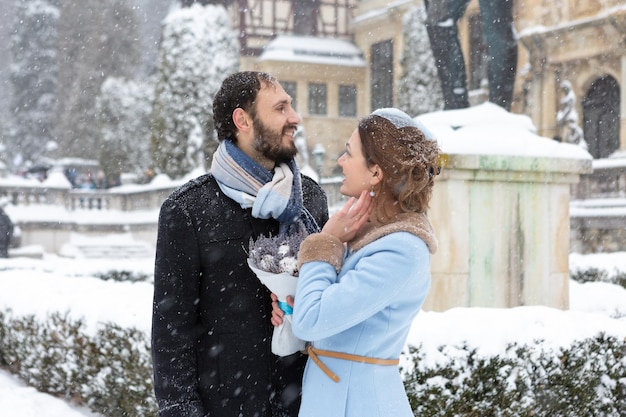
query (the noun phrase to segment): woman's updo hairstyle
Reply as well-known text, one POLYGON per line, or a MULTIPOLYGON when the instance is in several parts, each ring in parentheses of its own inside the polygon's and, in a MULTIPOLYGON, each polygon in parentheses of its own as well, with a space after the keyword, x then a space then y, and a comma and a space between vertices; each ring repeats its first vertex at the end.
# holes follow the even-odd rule
MULTIPOLYGON (((358 129, 363 151, 368 167, 378 164, 383 172, 383 179, 373 190, 377 196, 389 193, 396 200, 403 211, 424 213, 428 208, 434 184, 434 178, 440 171, 438 164, 439 148, 431 133, 420 123, 398 109, 388 108, 377 110, 359 121, 358 129)), ((377 199, 376 203, 382 204, 381 199, 377 199)))

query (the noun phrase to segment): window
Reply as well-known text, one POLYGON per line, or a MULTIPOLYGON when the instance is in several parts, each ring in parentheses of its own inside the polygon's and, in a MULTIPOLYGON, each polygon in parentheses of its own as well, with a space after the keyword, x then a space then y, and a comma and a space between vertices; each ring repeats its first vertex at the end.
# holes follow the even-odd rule
POLYGON ((280 84, 288 95, 292 98, 292 107, 297 110, 297 83, 292 81, 280 81, 280 84))
POLYGON ((374 110, 378 108, 393 107, 393 40, 388 40, 372 45, 371 50, 371 109, 374 110))
POLYGON ((343 117, 355 117, 357 113, 356 104, 356 85, 339 85, 339 115, 343 117))
POLYGON ((308 102, 309 100, 309 114, 314 115, 327 115, 327 88, 326 84, 316 83, 310 83, 308 88, 309 92, 308 102))

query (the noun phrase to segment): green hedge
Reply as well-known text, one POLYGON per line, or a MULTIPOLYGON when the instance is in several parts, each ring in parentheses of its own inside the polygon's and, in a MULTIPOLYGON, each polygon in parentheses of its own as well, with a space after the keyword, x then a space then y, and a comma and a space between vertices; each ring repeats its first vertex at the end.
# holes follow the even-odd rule
POLYGON ((478 355, 476 349, 465 345, 458 347, 450 346, 440 347, 440 353, 449 360, 439 366, 426 360, 419 347, 411 347, 409 354, 414 368, 402 371, 405 385, 415 416, 444 417, 467 416, 494 417, 622 417, 626 415, 626 341, 599 334, 593 339, 576 342, 566 349, 548 350, 539 340, 533 345, 519 346, 513 345, 508 347, 505 356, 485 357, 478 355))
POLYGON ((570 277, 571 279, 580 283, 593 282, 604 282, 618 285, 626 289, 626 271, 613 270, 611 271, 595 267, 589 267, 585 269, 570 270, 570 277))
POLYGON ((68 399, 109 417, 140 417, 156 415, 156 402, 153 395, 152 370, 148 339, 144 332, 134 329, 125 329, 111 323, 103 324, 92 337, 86 334, 83 322, 69 319, 67 315, 51 314, 46 322, 38 321, 34 316, 14 317, 10 311, 0 312, 0 362, 27 383, 40 391, 68 399))

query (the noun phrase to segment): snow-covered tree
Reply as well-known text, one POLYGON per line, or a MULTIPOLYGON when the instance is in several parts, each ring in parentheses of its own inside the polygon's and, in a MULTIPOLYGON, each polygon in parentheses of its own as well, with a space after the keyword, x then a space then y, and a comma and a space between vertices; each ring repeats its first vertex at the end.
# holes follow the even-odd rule
POLYGON ((182 8, 172 11, 164 21, 159 70, 153 117, 153 129, 152 144, 157 172, 168 174, 171 178, 179 178, 198 168, 204 168, 216 145, 212 114, 213 98, 225 77, 239 69, 239 48, 236 32, 231 29, 228 14, 223 6, 194 4, 187 8, 182 8))
POLYGON ((60 0, 61 17, 59 31, 59 41, 62 52, 59 77, 60 81, 59 115, 56 133, 61 148, 66 155, 94 159, 98 158, 97 144, 99 135, 95 105, 102 83, 109 77, 122 77, 133 78, 139 66, 140 58, 140 42, 138 34, 138 21, 130 0, 82 0, 78 2, 71 0, 60 0))
POLYGON ((440 83, 425 24, 426 12, 424 6, 412 6, 404 16, 403 21, 404 49, 401 59, 403 73, 399 85, 399 107, 412 117, 425 113, 443 109, 443 99, 440 83))
POLYGON ((117 183, 120 179, 120 173, 131 173, 141 177, 152 165, 150 142, 151 138, 150 121, 154 96, 154 83, 148 82, 144 83, 113 77, 108 79, 101 85, 101 92, 96 103, 100 136, 99 148, 100 152, 99 162, 109 185, 117 183))
POLYGON ((13 88, 12 108, 14 117, 12 135, 9 150, 19 161, 37 163, 43 155, 47 144, 53 140, 53 130, 57 100, 58 82, 57 50, 59 9, 46 0, 19 0, 16 4, 17 17, 11 39, 12 62, 10 76, 13 88))

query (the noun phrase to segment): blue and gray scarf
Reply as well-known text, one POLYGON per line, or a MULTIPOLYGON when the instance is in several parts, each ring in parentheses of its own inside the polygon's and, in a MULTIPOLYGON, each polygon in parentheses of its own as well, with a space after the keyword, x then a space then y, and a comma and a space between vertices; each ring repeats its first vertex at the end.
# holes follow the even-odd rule
POLYGON ((286 163, 281 163, 276 166, 273 172, 267 170, 243 152, 231 140, 223 140, 213 156, 211 171, 221 190, 244 208, 252 208, 252 217, 264 219, 273 218, 279 221, 280 225, 279 233, 288 233, 293 226, 303 225, 309 234, 321 231, 311 213, 303 206, 302 184, 299 170, 294 159, 286 163))

